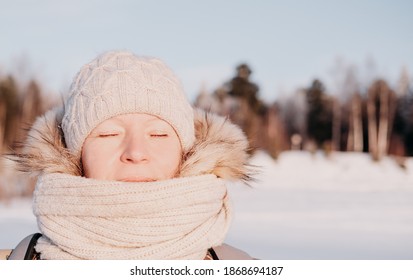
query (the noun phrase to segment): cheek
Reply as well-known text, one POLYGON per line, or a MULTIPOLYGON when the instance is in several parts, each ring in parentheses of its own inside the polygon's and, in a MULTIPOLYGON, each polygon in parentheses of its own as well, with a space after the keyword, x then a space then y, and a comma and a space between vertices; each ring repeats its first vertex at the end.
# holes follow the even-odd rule
MULTIPOLYGON (((93 178, 93 173, 95 172, 95 168, 97 168, 96 164, 94 164, 94 158, 96 159, 97 158, 92 156, 93 154, 93 150, 92 146, 88 145, 84 145, 83 149, 82 150, 82 164, 84 176, 88 178, 93 178)), ((99 160, 96 162, 100 162, 99 160)))
POLYGON ((111 158, 115 154, 111 152, 107 147, 103 147, 97 143, 85 143, 85 144, 82 150, 82 164, 83 168, 84 176, 88 178, 101 179, 106 179, 110 175, 111 167, 110 169, 111 163, 111 158))
POLYGON ((162 171, 166 178, 173 178, 176 174, 178 170, 181 163, 182 157, 182 150, 181 150, 179 142, 177 143, 179 144, 173 143, 171 143, 167 145, 161 147, 157 147, 158 162, 160 166, 162 169, 162 171))

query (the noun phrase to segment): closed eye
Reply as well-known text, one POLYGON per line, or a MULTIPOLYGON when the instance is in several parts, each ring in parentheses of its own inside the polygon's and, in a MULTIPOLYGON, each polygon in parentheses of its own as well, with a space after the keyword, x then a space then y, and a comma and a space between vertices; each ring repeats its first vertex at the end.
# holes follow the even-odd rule
POLYGON ((151 137, 159 138, 157 137, 161 138, 164 137, 168 137, 168 134, 164 133, 157 133, 155 134, 151 134, 151 137))
POLYGON ((119 135, 118 133, 101 133, 103 134, 99 134, 100 139, 101 138, 112 137, 119 135))

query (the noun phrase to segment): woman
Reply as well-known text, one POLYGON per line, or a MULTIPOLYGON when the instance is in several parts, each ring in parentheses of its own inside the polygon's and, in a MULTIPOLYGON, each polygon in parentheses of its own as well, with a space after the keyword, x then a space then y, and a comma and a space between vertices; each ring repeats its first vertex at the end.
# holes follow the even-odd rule
POLYGON ((23 170, 38 175, 33 201, 33 208, 42 235, 24 240, 34 246, 25 245, 23 252, 33 251, 33 256, 46 259, 250 259, 247 254, 223 243, 231 221, 232 210, 224 180, 248 180, 247 152, 248 142, 240 129, 223 118, 200 111, 194 111, 188 102, 180 83, 172 71, 159 59, 139 57, 129 52, 114 51, 102 54, 81 69, 73 81, 68 98, 62 108, 56 108, 37 120, 30 131, 26 147, 18 160, 23 170))

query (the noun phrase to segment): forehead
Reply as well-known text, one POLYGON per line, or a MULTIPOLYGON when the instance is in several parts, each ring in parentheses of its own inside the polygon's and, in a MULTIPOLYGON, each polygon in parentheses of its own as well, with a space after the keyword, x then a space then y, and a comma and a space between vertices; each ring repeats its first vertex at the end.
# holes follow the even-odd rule
POLYGON ((130 122, 135 123, 164 123, 169 125, 167 122, 154 115, 147 114, 143 113, 133 113, 129 114, 124 114, 115 116, 108 119, 101 123, 108 123, 112 122, 119 123, 126 123, 130 122))
POLYGON ((162 119, 154 115, 147 114, 141 113, 134 113, 130 114, 125 114, 114 116, 102 122, 95 127, 92 131, 110 129, 116 127, 132 128, 136 129, 138 127, 143 128, 156 126, 158 128, 175 130, 169 123, 162 119))

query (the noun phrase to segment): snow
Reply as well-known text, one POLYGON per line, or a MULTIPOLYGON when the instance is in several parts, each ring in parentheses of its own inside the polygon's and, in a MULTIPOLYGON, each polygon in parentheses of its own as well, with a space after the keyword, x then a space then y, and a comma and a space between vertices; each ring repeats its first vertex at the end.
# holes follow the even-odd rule
POLYGON ((22 239, 28 235, 39 231, 37 227, 35 216, 33 215, 31 205, 31 199, 27 198, 22 198, 4 202, 0 202, 0 249, 11 249, 15 247, 22 239))
POLYGON ((379 163, 372 162, 367 154, 347 153, 337 153, 328 158, 321 154, 312 155, 304 152, 287 152, 280 155, 279 161, 273 161, 267 154, 259 153, 253 158, 252 163, 261 167, 262 173, 258 176, 259 182, 253 184, 251 188, 236 184, 229 186, 235 205, 235 221, 228 238, 228 242, 240 247, 256 257, 264 259, 413 259, 413 165, 409 159, 406 170, 398 166, 392 159, 388 158, 379 163))
MULTIPOLYGON (((250 162, 261 171, 255 176, 256 181, 249 186, 238 183, 228 184, 234 207, 234 219, 226 243, 248 252, 251 256, 262 259, 413 259, 413 159, 408 159, 405 164, 405 168, 401 168, 389 157, 378 163, 372 162, 367 154, 349 153, 335 153, 328 157, 320 153, 314 155, 304 152, 283 152, 276 162, 263 152, 257 152, 250 162)), ((31 211, 30 199, 18 199, 8 203, 0 202, 0 248, 13 248, 24 236, 37 231, 36 221, 31 211)))

